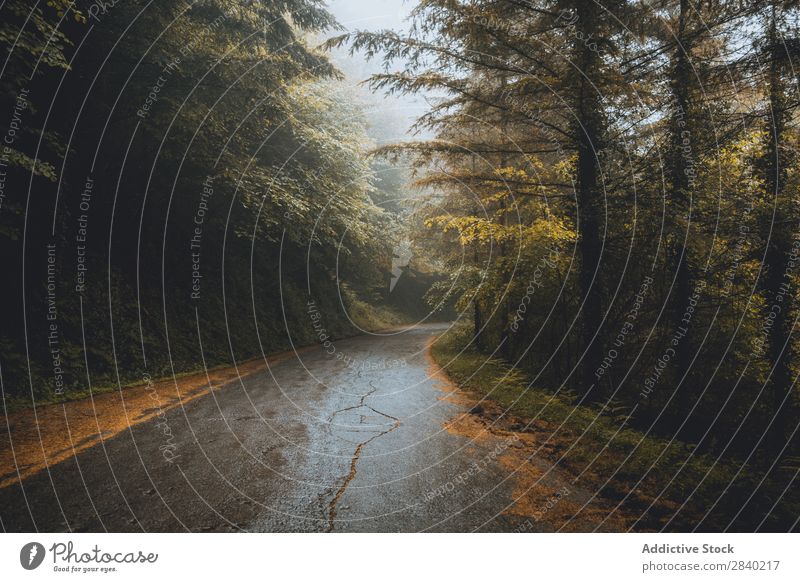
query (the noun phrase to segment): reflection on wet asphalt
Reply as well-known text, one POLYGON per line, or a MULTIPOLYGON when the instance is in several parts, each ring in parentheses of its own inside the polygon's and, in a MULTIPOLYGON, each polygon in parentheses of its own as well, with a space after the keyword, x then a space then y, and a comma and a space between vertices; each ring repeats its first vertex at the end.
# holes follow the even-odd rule
MULTIPOLYGON (((333 356, 322 349, 306 350, 269 368, 167 412, 163 418, 145 422, 19 483, 0 489, 1 525, 7 530, 78 531, 233 531, 533 531, 555 527, 529 517, 567 482, 540 459, 528 459, 525 441, 490 431, 469 413, 470 402, 443 379, 429 359, 426 348, 446 326, 424 325, 380 336, 368 335, 334 342, 333 356), (165 425, 174 437, 174 462, 167 462, 163 453, 165 425)), ((575 503, 586 495, 572 491, 575 503)))

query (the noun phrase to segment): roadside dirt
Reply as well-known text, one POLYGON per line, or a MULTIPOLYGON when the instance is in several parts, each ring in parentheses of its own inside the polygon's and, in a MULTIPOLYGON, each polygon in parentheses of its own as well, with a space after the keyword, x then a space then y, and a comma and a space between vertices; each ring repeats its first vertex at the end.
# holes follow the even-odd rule
POLYGON ((502 513, 520 524, 517 531, 564 531, 583 532, 595 530, 613 532, 626 531, 635 518, 618 511, 609 516, 616 504, 593 494, 591 482, 578 483, 571 473, 555 465, 560 447, 548 441, 553 434, 540 424, 519 431, 528 424, 525 420, 507 414, 495 403, 485 400, 479 401, 456 385, 433 359, 428 349, 429 375, 437 380, 437 387, 445 394, 441 397, 470 411, 451 420, 443 427, 449 432, 493 447, 498 452, 496 461, 508 470, 514 482, 513 503, 502 513))
MULTIPOLYGON (((170 410, 176 408, 234 381, 257 373, 294 355, 293 350, 269 357, 266 362, 261 358, 242 363, 237 366, 187 375, 173 379, 154 381, 83 399, 57 404, 51 404, 14 412, 4 418, 7 425, 0 430, 0 489, 27 478, 117 435, 135 425, 152 420, 170 410)), ((298 354, 309 348, 300 348, 298 354)))

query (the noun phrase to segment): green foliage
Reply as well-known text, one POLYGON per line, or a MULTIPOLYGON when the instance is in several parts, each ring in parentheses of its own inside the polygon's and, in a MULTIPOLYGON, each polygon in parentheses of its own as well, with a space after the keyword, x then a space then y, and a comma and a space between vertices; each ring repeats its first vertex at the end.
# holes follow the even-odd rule
POLYGON ((29 104, 20 121, 24 134, 15 145, 0 218, 0 234, 18 273, 27 264, 28 280, 4 289, 2 346, 14 346, 3 355, 4 391, 9 397, 53 401, 85 394, 89 384, 96 390, 140 381, 145 372, 156 378, 228 363, 319 341, 307 312, 308 301, 316 301, 333 338, 397 323, 400 316, 382 307, 368 308, 380 301, 389 268, 397 216, 376 206, 371 196, 380 196, 368 153, 372 145, 361 109, 325 54, 309 46, 308 40, 338 26, 319 0, 238 1, 212 0, 176 4, 129 0, 99 9, 93 2, 57 2, 41 9, 13 1, 4 5, 0 41, 5 45, 20 37, 3 80, 3 97, 12 109, 17 90, 29 89, 29 104), (46 258, 41 254, 48 244, 55 244, 57 333, 66 391, 56 395, 48 338, 46 258), (85 256, 85 285, 77 284, 76 255, 85 256), (80 220, 85 222, 85 240, 76 240, 80 220), (84 193, 88 177, 94 183, 87 203, 84 193), (91 24, 90 39, 77 51, 91 24), (27 83, 34 65, 40 74, 27 83))
POLYGON ((387 70, 371 78, 373 88, 389 92, 427 94, 433 106, 416 124, 436 138, 381 148, 388 160, 406 154, 417 172, 416 184, 427 198, 416 207, 415 237, 420 253, 447 275, 427 293, 431 305, 448 298, 472 321, 471 345, 513 363, 544 385, 578 394, 611 418, 625 416, 634 428, 694 443, 702 453, 719 453, 768 466, 778 457, 797 454, 796 429, 800 398, 794 379, 800 370, 793 324, 800 300, 796 255, 798 214, 797 113, 798 93, 790 65, 795 60, 800 16, 794 3, 756 2, 735 9, 724 2, 697 3, 670 1, 658 3, 543 1, 532 4, 500 0, 425 0, 417 6, 409 34, 361 32, 336 37, 328 42, 384 61, 387 70))

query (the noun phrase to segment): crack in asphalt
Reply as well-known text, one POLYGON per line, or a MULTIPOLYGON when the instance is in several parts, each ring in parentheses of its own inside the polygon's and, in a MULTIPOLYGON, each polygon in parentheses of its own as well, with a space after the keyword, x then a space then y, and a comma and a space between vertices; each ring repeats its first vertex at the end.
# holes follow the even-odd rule
POLYGON ((369 383, 371 390, 365 394, 360 397, 359 404, 336 410, 332 413, 328 419, 328 423, 332 423, 333 420, 337 414, 351 410, 357 409, 365 406, 365 402, 366 398, 372 395, 377 391, 377 387, 374 386, 371 380, 369 383))
MULTIPOLYGON (((327 532, 332 532, 334 528, 337 514, 337 505, 350 484, 356 476, 357 472, 357 463, 365 446, 376 439, 390 433, 398 428, 402 424, 399 419, 388 414, 382 412, 364 403, 366 399, 378 390, 370 380, 371 391, 361 396, 359 404, 335 411, 331 416, 331 420, 340 412, 365 407, 377 414, 394 421, 393 427, 381 432, 358 444, 351 459, 349 472, 329 504, 328 513, 328 527, 327 532)), ((362 414, 360 423, 365 418, 362 414)))

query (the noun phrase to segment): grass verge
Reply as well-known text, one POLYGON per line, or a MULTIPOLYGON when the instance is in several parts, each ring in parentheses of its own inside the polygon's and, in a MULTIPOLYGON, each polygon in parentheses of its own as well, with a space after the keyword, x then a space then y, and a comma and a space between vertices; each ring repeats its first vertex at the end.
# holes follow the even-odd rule
POLYGON ((693 444, 659 438, 629 427, 627 418, 615 416, 598 406, 578 404, 573 394, 556 394, 531 386, 526 375, 505 362, 462 347, 468 343, 463 330, 455 329, 433 344, 431 356, 462 389, 483 402, 479 408, 489 420, 506 422, 515 430, 537 433, 541 446, 537 453, 577 477, 580 484, 595 491, 601 498, 618 501, 618 510, 628 516, 635 530, 699 531, 789 531, 800 513, 796 482, 797 468, 778 465, 766 472, 744 462, 697 453, 693 444))

